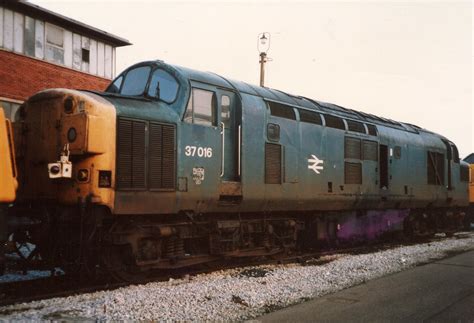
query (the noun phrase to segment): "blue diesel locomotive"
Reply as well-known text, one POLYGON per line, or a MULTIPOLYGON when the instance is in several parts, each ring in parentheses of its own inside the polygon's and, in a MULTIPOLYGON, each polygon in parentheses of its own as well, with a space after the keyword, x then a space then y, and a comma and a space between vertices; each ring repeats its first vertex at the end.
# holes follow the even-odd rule
POLYGON ((461 224, 468 201, 469 167, 459 159, 456 145, 444 137, 416 126, 341 107, 336 105, 227 79, 218 75, 170 65, 158 60, 139 63, 127 69, 114 80, 104 93, 58 89, 46 90, 31 97, 21 108, 21 121, 15 126, 21 129, 17 143, 20 165, 20 191, 12 214, 34 216, 35 229, 27 232, 42 258, 68 268, 106 268, 122 279, 130 279, 154 270, 184 267, 225 257, 264 256, 334 243, 370 240, 389 232, 427 233, 456 228, 461 224))

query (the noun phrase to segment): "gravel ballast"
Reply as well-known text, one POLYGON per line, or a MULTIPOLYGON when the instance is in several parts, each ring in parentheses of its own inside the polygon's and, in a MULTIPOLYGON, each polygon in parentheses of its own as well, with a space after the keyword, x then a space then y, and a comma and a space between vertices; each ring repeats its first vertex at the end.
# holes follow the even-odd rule
POLYGON ((268 312, 356 285, 366 281, 445 257, 451 254, 474 249, 474 233, 470 232, 448 239, 418 245, 401 247, 369 254, 355 255, 339 255, 326 260, 332 260, 324 264, 303 266, 298 264, 261 266, 233 269, 163 282, 159 282, 76 296, 46 300, 10 306, 0 308, 0 320, 51 320, 74 319, 107 320, 213 320, 235 321, 255 318, 268 312))

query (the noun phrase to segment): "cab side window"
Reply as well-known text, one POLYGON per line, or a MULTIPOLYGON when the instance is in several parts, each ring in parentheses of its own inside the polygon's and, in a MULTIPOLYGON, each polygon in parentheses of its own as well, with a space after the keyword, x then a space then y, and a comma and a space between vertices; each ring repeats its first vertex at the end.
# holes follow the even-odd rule
POLYGON ((185 116, 184 117, 184 121, 188 123, 198 124, 202 125, 211 126, 217 126, 216 103, 216 97, 214 92, 197 88, 193 88, 188 104, 185 116))
POLYGON ((223 122, 225 128, 229 128, 230 126, 230 120, 231 106, 231 102, 229 96, 225 95, 222 95, 221 98, 221 122, 223 122))

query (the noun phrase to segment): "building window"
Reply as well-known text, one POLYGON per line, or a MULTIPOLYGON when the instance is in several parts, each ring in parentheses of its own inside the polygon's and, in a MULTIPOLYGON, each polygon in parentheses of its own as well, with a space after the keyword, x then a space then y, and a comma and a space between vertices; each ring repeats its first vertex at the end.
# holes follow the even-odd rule
POLYGON ((21 103, 17 102, 1 101, 0 99, 0 108, 3 108, 5 113, 6 118, 10 119, 13 123, 14 122, 19 120, 19 116, 18 114, 21 103))
POLYGON ((90 61, 90 53, 89 49, 82 48, 82 62, 87 63, 91 62, 90 61))
POLYGON ((25 24, 24 45, 24 52, 26 55, 34 57, 35 55, 35 21, 34 19, 29 17, 25 17, 25 24))
POLYGON ((56 26, 50 24, 46 24, 46 35, 45 58, 50 61, 55 63, 64 64, 64 30, 56 26))
POLYGON ((215 96, 214 92, 195 88, 193 88, 192 93, 189 100, 186 113, 184 119, 185 122, 204 125, 209 126, 217 126, 215 96))

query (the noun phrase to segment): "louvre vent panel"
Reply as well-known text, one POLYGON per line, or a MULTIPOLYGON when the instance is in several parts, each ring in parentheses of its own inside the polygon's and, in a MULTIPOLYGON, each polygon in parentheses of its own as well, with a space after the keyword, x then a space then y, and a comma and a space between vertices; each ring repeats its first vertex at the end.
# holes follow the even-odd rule
POLYGON ((362 164, 360 163, 355 163, 345 162, 345 167, 344 171, 345 179, 345 184, 362 184, 362 164))
POLYGON ((149 178, 150 188, 154 189, 162 187, 163 154, 162 135, 162 126, 155 124, 150 124, 149 149, 149 178))
POLYGON ((175 189, 176 157, 176 143, 175 126, 133 120, 119 119, 117 133, 117 188, 125 190, 167 189, 165 190, 175 189))
POLYGON ((162 188, 169 189, 175 189, 175 184, 176 163, 175 156, 176 156, 175 149, 176 144, 175 141, 175 130, 174 126, 163 126, 163 158, 162 165, 163 163, 162 184, 162 188))
POLYGON ((146 144, 145 140, 146 124, 145 122, 121 119, 118 120, 117 139, 117 189, 145 189, 146 185, 146 144))
POLYGON ((132 140, 131 142, 132 134, 132 121, 119 119, 118 123, 117 140, 117 188, 131 188, 132 184, 132 140))
POLYGON ((361 159, 361 140, 357 138, 347 137, 345 137, 345 150, 344 157, 346 158, 357 159, 361 159))
POLYGON ((281 184, 281 145, 266 143, 265 148, 265 184, 281 184))
POLYGON ((438 184, 440 185, 444 185, 445 183, 444 171, 445 169, 444 163, 445 159, 445 155, 443 154, 438 153, 436 157, 437 157, 437 172, 439 175, 440 179, 438 184))
POLYGON ((445 157, 442 153, 427 151, 427 172, 428 184, 435 185, 444 185, 444 161, 445 157))
POLYGON ((434 186, 437 182, 436 177, 435 164, 433 160, 430 158, 433 158, 432 153, 428 152, 427 153, 427 179, 428 184, 433 184, 434 186))
POLYGON ((145 131, 146 124, 142 122, 133 121, 132 150, 132 187, 140 189, 141 188, 146 188, 146 164, 145 131))
POLYGON ((368 160, 377 161, 378 159, 378 143, 374 141, 363 140, 363 158, 364 160, 368 160))
POLYGON ((149 156, 150 164, 150 189, 175 189, 176 156, 175 151, 175 127, 170 125, 154 124, 150 124, 150 158, 149 156))

